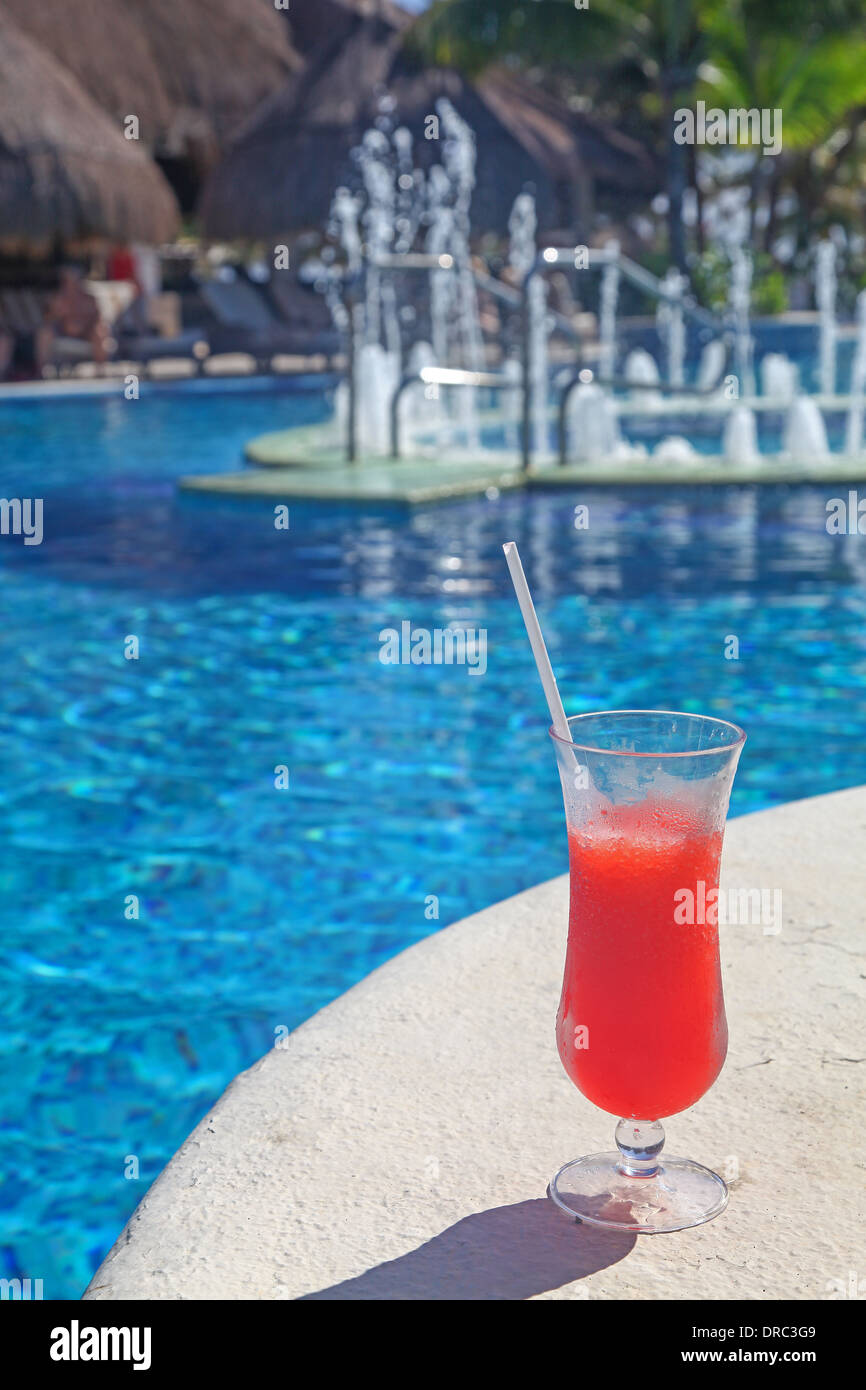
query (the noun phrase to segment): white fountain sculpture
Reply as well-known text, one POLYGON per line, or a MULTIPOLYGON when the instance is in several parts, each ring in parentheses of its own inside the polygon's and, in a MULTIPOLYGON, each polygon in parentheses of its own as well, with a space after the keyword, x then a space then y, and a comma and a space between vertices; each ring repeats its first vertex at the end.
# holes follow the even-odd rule
POLYGON ((819 318, 819 388, 823 395, 835 395, 836 379, 836 353, 837 339, 836 306, 837 279, 836 268, 836 248, 830 240, 819 243, 817 249, 815 287, 819 318))
POLYGON ((685 278, 676 268, 670 267, 661 283, 667 297, 659 298, 656 315, 657 329, 667 357, 668 381, 671 386, 678 387, 684 385, 685 375, 686 335, 683 305, 686 282, 685 278))
MULTIPOLYGON (((359 227, 362 199, 353 195, 346 187, 341 186, 336 189, 331 205, 328 232, 342 245, 346 259, 346 270, 349 275, 359 272, 362 261, 362 240, 359 227)), ((348 327, 348 312, 340 290, 340 282, 336 275, 329 273, 323 264, 321 280, 326 301, 336 327, 343 333, 348 327)), ((359 326, 363 314, 357 314, 359 326)))
POLYGON ((645 450, 628 444, 622 437, 616 404, 612 397, 598 384, 593 382, 580 384, 570 395, 567 411, 568 458, 578 462, 609 460, 621 461, 645 456, 645 450))
POLYGON ((761 361, 761 379, 763 396, 787 402, 793 401, 799 393, 799 367, 784 354, 776 353, 767 353, 761 361))
MULTIPOLYGON (((447 259, 454 239, 454 213, 449 201, 450 183, 444 169, 438 164, 430 170, 427 182, 428 217, 429 225, 425 241, 425 250, 429 255, 447 259)), ((451 322, 454 310, 453 303, 456 280, 445 259, 442 268, 431 270, 429 275, 431 329, 433 350, 438 364, 448 364, 451 322)))
MULTIPOLYGON (((404 127, 388 132, 388 111, 362 138, 354 156, 360 176, 361 192, 338 189, 332 202, 330 229, 342 246, 348 273, 358 272, 367 259, 363 302, 355 307, 356 440, 361 452, 382 453, 390 447, 390 394, 401 379, 403 363, 401 324, 414 318, 412 305, 398 305, 394 273, 376 266, 377 258, 412 251, 422 237, 425 251, 443 260, 430 274, 430 342, 408 353, 408 362, 483 370, 484 354, 470 253, 469 210, 475 178, 475 142, 473 132, 445 98, 436 103, 442 131, 441 163, 433 166, 427 178, 413 166, 412 136, 404 127)), ((476 453, 480 441, 475 388, 460 388, 439 399, 417 388, 408 393, 400 409, 409 429, 428 429, 435 423, 443 434, 476 453)), ((337 327, 347 328, 346 312, 333 277, 325 292, 337 327)), ((343 383, 337 392, 336 411, 338 426, 344 430, 348 414, 348 387, 343 383)))
MULTIPOLYGON (((453 188, 453 243, 451 251, 455 267, 456 297, 457 365, 473 371, 483 371, 485 366, 483 343, 475 282, 472 269, 470 239, 471 234, 470 207, 476 180, 476 145, 474 133, 447 98, 440 98, 436 105, 443 134, 442 165, 453 188)), ((462 428, 467 449, 476 454, 480 446, 480 437, 476 389, 462 386, 455 393, 456 412, 462 428)))
POLYGON ((760 459, 755 412, 748 406, 740 404, 733 408, 726 420, 723 434, 722 451, 725 461, 733 463, 754 463, 760 459))
POLYGON ((850 393, 851 398, 846 430, 846 453, 857 458, 863 451, 864 395, 866 391, 866 289, 858 294, 856 303, 857 337, 852 369, 850 393))
MULTIPOLYGON (((356 404, 356 445, 363 452, 384 455, 390 451, 390 409, 393 393, 400 381, 399 367, 393 355, 377 343, 363 343, 355 351, 356 404)), ((349 410, 349 390, 347 381, 343 381, 335 388, 334 417, 339 437, 343 438, 348 428, 349 410)))
POLYGON ((700 456, 688 440, 681 436, 668 436, 659 442, 653 451, 652 457, 657 460, 672 463, 691 463, 699 460, 700 456))
POLYGON ((717 338, 705 344, 701 352, 697 375, 697 387, 703 391, 709 391, 715 388, 724 389, 722 378, 727 359, 727 352, 724 341, 717 338))
MULTIPOLYGON (((616 361, 616 314, 619 290, 620 272, 617 262, 613 259, 605 265, 602 272, 599 296, 599 342, 598 375, 603 379, 610 379, 614 376, 616 361)), ((618 240, 609 240, 605 246, 605 251, 612 257, 619 256, 620 246, 618 240)))
MULTIPOLYGON (((413 385, 403 394, 400 404, 400 437, 412 445, 416 451, 423 451, 429 440, 437 441, 446 422, 441 390, 436 384, 413 385)), ((413 344, 408 355, 407 372, 419 374, 426 368, 436 367, 437 359, 431 343, 421 340, 413 344)))
POLYGON ((630 394, 639 400, 641 406, 651 409, 662 400, 662 394, 656 389, 661 380, 658 365, 650 352, 641 348, 635 348, 627 356, 624 369, 624 375, 630 387, 630 394))
MULTIPOLYGON (((536 274, 529 284, 527 305, 530 346, 530 422, 532 451, 537 456, 544 456, 548 450, 549 338, 547 306, 547 283, 543 274, 536 274)), ((509 220, 509 263, 521 283, 534 264, 537 253, 537 221, 535 200, 529 193, 521 193, 516 198, 509 220)))
POLYGON ((784 454, 793 461, 809 463, 829 457, 830 453, 825 424, 821 411, 813 398, 801 394, 792 403, 786 417, 783 446, 784 454))
POLYGON ((331 230, 341 243, 346 254, 347 267, 348 271, 357 271, 360 267, 362 259, 362 241, 359 228, 359 221, 362 204, 361 198, 352 194, 345 186, 340 186, 335 191, 331 206, 331 230))
POLYGON ((729 289, 729 304, 734 326, 734 369, 739 381, 741 396, 752 396, 755 392, 753 361, 754 345, 750 330, 750 314, 751 288, 753 268, 751 257, 739 246, 733 251, 729 289))
MULTIPOLYGON (((375 259, 392 251, 395 231, 397 177, 395 171, 395 155, 400 149, 381 129, 371 129, 365 133, 357 150, 357 161, 363 184, 360 223, 370 262, 365 285, 365 295, 355 355, 356 399, 356 441, 362 452, 385 454, 390 446, 390 396, 400 380, 402 366, 401 338, 393 277, 376 269, 375 259)), ((348 260, 355 254, 354 229, 344 216, 342 223, 343 236, 349 235, 350 245, 344 244, 348 260)), ((346 412, 346 402, 340 401, 340 415, 346 412)), ((334 208, 331 215, 338 216, 339 210, 334 208)))
MULTIPOLYGON (((345 186, 336 189, 331 205, 329 233, 339 241, 345 253, 347 273, 352 274, 359 270, 362 262, 362 240, 360 232, 360 218, 363 198, 353 195, 345 186)), ((343 333, 349 327, 349 314, 353 315, 355 327, 354 371, 357 379, 360 367, 360 357, 363 350, 364 312, 362 305, 346 305, 340 291, 340 283, 336 276, 325 275, 323 279, 326 301, 336 326, 343 333)), ((343 439, 348 431, 349 408, 349 388, 347 380, 342 380, 336 388, 334 399, 334 420, 339 439, 343 439)))
POLYGON ((396 160, 395 232, 394 241, 394 251, 399 254, 410 252, 414 246, 424 209, 424 176, 414 165, 413 141, 411 132, 405 127, 400 127, 392 134, 396 160))
MULTIPOLYGON (((465 126, 449 103, 442 101, 436 106, 448 138, 443 149, 443 164, 432 167, 428 177, 428 230, 425 243, 427 253, 442 259, 442 265, 430 271, 430 305, 432 341, 436 362, 441 365, 480 369, 482 355, 477 300, 470 268, 468 235, 465 212, 474 174, 474 141, 467 143, 465 126)), ((478 427, 475 388, 459 388, 447 401, 455 423, 452 433, 459 429, 468 448, 478 448, 478 427)))
POLYGON ((381 275, 375 266, 376 257, 390 253, 393 246, 395 217, 396 181, 391 161, 393 145, 380 129, 371 129, 365 133, 358 148, 358 162, 366 195, 366 205, 361 219, 366 245, 372 263, 367 277, 365 311, 365 343, 378 344, 383 334, 388 352, 400 353, 400 337, 391 276, 381 275))
POLYGON ((399 358, 376 342, 363 345, 358 358, 357 394, 358 406, 357 422, 359 442, 372 453, 387 454, 390 444, 390 404, 400 379, 399 358))

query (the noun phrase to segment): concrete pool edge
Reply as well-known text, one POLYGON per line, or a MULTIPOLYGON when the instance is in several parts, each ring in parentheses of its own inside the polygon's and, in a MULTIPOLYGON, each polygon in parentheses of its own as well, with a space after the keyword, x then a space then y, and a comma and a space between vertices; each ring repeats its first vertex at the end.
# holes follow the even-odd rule
MULTIPOLYGON (((291 388, 310 381, 318 387, 325 388, 335 379, 334 370, 310 369, 290 372, 244 374, 234 375, 214 374, 171 376, 149 376, 140 372, 132 372, 138 379, 138 390, 141 396, 153 394, 213 394, 262 393, 291 394, 291 388), (282 386, 288 388, 283 392, 278 391, 282 386)), ((0 381, 0 408, 6 402, 48 402, 124 397, 127 372, 102 376, 0 381)))
POLYGON ((544 1186, 556 1167, 576 1153, 611 1148, 613 1121, 580 1098, 562 1071, 552 1038, 568 911, 566 881, 556 878, 486 909, 406 949, 318 1013, 235 1079, 158 1177, 92 1280, 86 1299, 325 1298, 816 1298, 862 1260, 853 1200, 863 1183, 848 1138, 852 1113, 863 1105, 863 1074, 853 1065, 866 968, 856 958, 865 924, 860 866, 866 823, 866 786, 742 816, 729 824, 722 885, 784 892, 782 931, 743 926, 723 928, 722 957, 731 1033, 729 1060, 717 1084, 693 1109, 666 1123, 669 1150, 733 1172, 729 1211, 705 1227, 620 1248, 599 1246, 547 1203, 544 1186), (786 1154, 785 1193, 779 1191, 777 1157, 781 1144, 786 1154))

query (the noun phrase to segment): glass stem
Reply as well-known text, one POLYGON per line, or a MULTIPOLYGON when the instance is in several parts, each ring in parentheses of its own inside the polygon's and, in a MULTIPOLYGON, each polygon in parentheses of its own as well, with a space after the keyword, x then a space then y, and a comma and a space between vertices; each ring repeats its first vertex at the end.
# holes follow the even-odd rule
POLYGON ((615 1136, 620 1156, 618 1167, 620 1172, 629 1177, 651 1177, 657 1174, 660 1166, 657 1160, 666 1140, 662 1124, 658 1120, 648 1121, 622 1118, 617 1124, 615 1136))

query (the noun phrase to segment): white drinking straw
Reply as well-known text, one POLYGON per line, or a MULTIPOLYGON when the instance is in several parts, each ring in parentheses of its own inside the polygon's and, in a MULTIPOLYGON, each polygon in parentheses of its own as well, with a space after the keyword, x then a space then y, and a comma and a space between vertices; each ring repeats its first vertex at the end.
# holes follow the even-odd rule
POLYGON ((553 726, 558 736, 570 742, 570 733, 551 664, 522 565, 516 543, 509 542, 502 545, 549 709, 553 726))

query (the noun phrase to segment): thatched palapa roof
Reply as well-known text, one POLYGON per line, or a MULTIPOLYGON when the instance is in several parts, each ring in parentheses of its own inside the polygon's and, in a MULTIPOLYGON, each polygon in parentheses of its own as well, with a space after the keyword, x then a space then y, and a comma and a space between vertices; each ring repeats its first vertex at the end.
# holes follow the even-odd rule
POLYGON ((22 32, 0 10, 0 242, 7 246, 50 246, 56 239, 75 241, 98 237, 158 242, 172 237, 179 221, 176 200, 163 175, 137 142, 127 140, 66 69, 22 32))
POLYGON ((351 34, 355 22, 358 18, 379 20, 392 29, 407 29, 414 17, 390 0, 294 0, 287 13, 294 47, 305 57, 314 54, 321 57, 329 47, 339 47, 351 34))
POLYGON ((161 157, 191 154, 203 164, 211 160, 241 121, 299 65, 284 18, 268 0, 72 0, 0 0, 0 8, 28 35, 68 68, 96 103, 120 124, 130 113, 139 117, 142 144, 161 157))
MULTIPOLYGON (((424 141, 425 121, 440 97, 447 97, 476 133, 478 153, 476 189, 471 210, 476 229, 504 231, 515 196, 530 184, 536 194, 540 226, 547 231, 579 220, 582 200, 590 182, 635 194, 654 192, 659 184, 652 157, 635 141, 586 116, 576 114, 523 77, 497 69, 473 81, 452 70, 424 66, 400 50, 409 16, 389 4, 361 14, 344 0, 315 0, 317 12, 322 7, 325 31, 313 45, 305 69, 268 100, 241 130, 206 184, 201 205, 205 232, 213 237, 270 239, 305 227, 324 226, 334 188, 350 172, 350 151, 380 113, 383 95, 390 99, 394 122, 408 127, 415 138, 416 156, 422 166, 440 158, 437 141, 424 141)), ((302 51, 319 31, 308 0, 302 10, 292 9, 302 51), (300 12, 307 27, 297 27, 300 12)))

